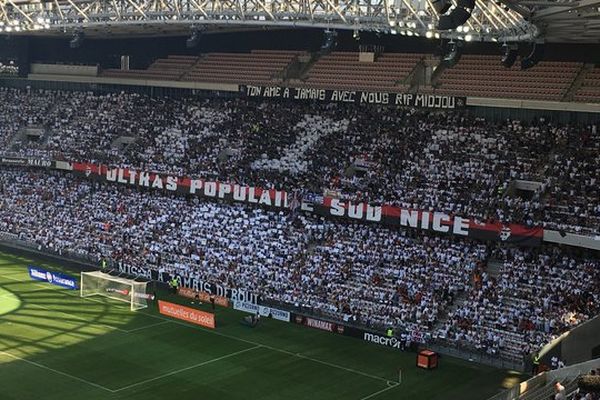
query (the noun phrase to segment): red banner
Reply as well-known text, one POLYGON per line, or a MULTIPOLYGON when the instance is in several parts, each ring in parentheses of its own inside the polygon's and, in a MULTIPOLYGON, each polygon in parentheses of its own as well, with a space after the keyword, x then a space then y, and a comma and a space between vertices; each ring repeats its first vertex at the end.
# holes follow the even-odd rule
POLYGON ((164 301, 159 300, 159 310, 160 314, 201 326, 213 329, 216 327, 214 314, 201 311, 195 309, 164 301))
MULTIPOLYGON (((472 218, 446 214, 442 212, 402 208, 389 205, 376 205, 365 202, 351 202, 332 197, 321 197, 317 202, 301 201, 300 210, 314 213, 330 218, 340 218, 365 222, 374 222, 396 227, 406 227, 466 237, 481 240, 506 242, 520 245, 539 246, 543 239, 543 227, 528 227, 518 224, 494 222, 479 223, 472 218)), ((283 190, 266 189, 229 183, 175 176, 85 163, 72 163, 69 170, 87 177, 104 181, 168 191, 211 199, 218 199, 249 204, 274 209, 289 209, 293 201, 287 197, 289 193, 283 190)))
POLYGON ((474 239, 490 241, 498 241, 529 246, 539 246, 543 239, 543 227, 528 227, 518 224, 505 224, 498 222, 484 222, 480 223, 473 219, 454 215, 449 215, 441 212, 402 208, 388 205, 374 205, 364 202, 351 202, 329 197, 324 197, 322 204, 303 205, 303 210, 313 212, 319 215, 369 222, 381 223, 390 226, 412 228, 466 237, 474 239))

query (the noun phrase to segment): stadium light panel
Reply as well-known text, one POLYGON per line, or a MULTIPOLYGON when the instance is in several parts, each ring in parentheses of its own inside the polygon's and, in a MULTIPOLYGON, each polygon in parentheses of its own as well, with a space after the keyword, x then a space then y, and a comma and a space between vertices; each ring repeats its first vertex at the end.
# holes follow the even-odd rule
POLYGON ((186 48, 195 48, 199 41, 196 33, 194 32, 186 41, 186 48))
POLYGON ((457 3, 457 7, 460 8, 464 8, 470 10, 472 10, 475 6, 475 0, 458 0, 457 3))
POLYGON ((439 30, 449 30, 456 29, 466 23, 471 16, 471 14, 475 5, 474 1, 457 1, 457 7, 452 10, 449 15, 444 15, 439 18, 438 27, 439 30))
POLYGON ((502 47, 504 51, 504 54, 501 60, 501 64, 506 68, 511 68, 514 64, 516 61, 518 54, 518 46, 515 44, 510 44, 510 45, 505 43, 502 47))
POLYGON ((82 31, 79 31, 75 32, 72 38, 69 43, 69 45, 71 49, 75 49, 81 47, 82 44, 84 40, 84 34, 82 31))
POLYGON ((447 0, 432 0, 432 5, 436 12, 441 15, 446 13, 450 8, 452 4, 451 1, 447 0))
POLYGON ((526 57, 521 59, 521 70, 529 69, 533 67, 538 64, 538 62, 542 60, 544 53, 544 44, 535 42, 533 45, 531 53, 526 57))
POLYGON ((442 62, 449 68, 451 68, 458 63, 462 55, 463 44, 460 40, 456 42, 450 42, 446 52, 443 57, 442 62))
POLYGON ((324 41, 320 49, 322 54, 327 54, 331 52, 337 45, 337 33, 336 31, 328 29, 324 31, 324 41))

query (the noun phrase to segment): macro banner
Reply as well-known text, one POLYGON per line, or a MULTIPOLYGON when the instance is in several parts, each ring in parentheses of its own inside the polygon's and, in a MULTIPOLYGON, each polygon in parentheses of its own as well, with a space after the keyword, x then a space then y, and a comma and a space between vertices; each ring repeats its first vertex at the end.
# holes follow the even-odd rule
MULTIPOLYGON (((236 288, 231 288, 217 284, 176 274, 174 276, 178 281, 181 286, 195 292, 204 292, 210 297, 212 295, 219 296, 234 301, 240 301, 257 304, 258 300, 258 295, 245 290, 236 288)), ((153 269, 145 267, 118 265, 117 269, 121 273, 133 277, 142 277, 146 279, 166 283, 173 279, 173 275, 153 269)), ((188 291, 184 293, 190 294, 188 291)))
POLYGON ((466 97, 462 97, 417 93, 397 93, 356 91, 348 90, 332 90, 309 88, 277 87, 254 86, 249 85, 241 88, 246 96, 252 98, 263 98, 280 99, 298 101, 318 101, 336 103, 365 104, 371 104, 402 107, 405 106, 419 108, 454 109, 462 109, 466 107, 466 97))
POLYGON ((233 301, 233 308, 236 310, 245 312, 253 314, 259 314, 264 317, 269 317, 280 321, 287 322, 291 322, 291 314, 287 311, 285 311, 270 307, 261 305, 239 301, 233 301))
POLYGON ((378 333, 371 331, 363 330, 365 331, 361 331, 361 339, 368 342, 379 345, 396 349, 407 350, 416 344, 425 344, 425 335, 422 331, 416 330, 411 331, 405 334, 401 337, 393 336, 389 337, 382 333, 378 333))
POLYGON ((373 331, 337 322, 328 321, 312 317, 298 314, 292 314, 292 321, 297 324, 316 329, 345 336, 351 337, 382 346, 395 349, 406 350, 410 348, 412 344, 419 343, 424 343, 424 337, 423 333, 417 330, 408 333, 405 339, 399 338, 395 336, 389 337, 382 333, 377 333, 373 331))
POLYGON ((527 227, 517 224, 481 223, 472 218, 448 215, 442 212, 407 209, 389 205, 373 205, 366 202, 351 202, 332 197, 321 197, 315 202, 295 198, 293 192, 282 190, 266 190, 262 188, 201 179, 194 179, 163 174, 85 163, 69 163, 67 169, 78 175, 109 183, 115 183, 201 197, 208 200, 223 200, 274 209, 289 209, 298 202, 300 210, 330 218, 340 218, 356 221, 380 223, 388 226, 413 228, 466 237, 479 240, 504 242, 526 246, 539 246, 543 239, 543 227, 527 227))
POLYGON ((327 217, 341 218, 350 220, 379 223, 390 226, 413 228, 466 237, 473 239, 489 241, 497 241, 528 246, 540 246, 543 239, 543 227, 527 227, 518 224, 486 223, 481 223, 469 218, 454 216, 439 212, 408 209, 386 205, 373 205, 362 202, 355 203, 329 197, 324 197, 322 203, 302 203, 301 207, 303 211, 310 212, 327 217))
POLYGON ((158 300, 160 314, 194 324, 213 329, 216 328, 215 318, 214 314, 209 313, 180 305, 160 300, 158 300))
POLYGON ((392 337, 388 337, 384 335, 375 333, 367 332, 369 331, 364 331, 362 336, 362 340, 379 345, 396 349, 403 349, 403 343, 397 338, 393 336, 392 337))
POLYGON ((30 277, 35 280, 46 282, 69 289, 73 290, 77 290, 79 287, 76 279, 70 276, 60 273, 50 271, 34 266, 30 265, 28 268, 30 277))
POLYGON ((0 157, 0 165, 9 166, 26 167, 49 168, 53 167, 56 164, 52 161, 39 159, 29 158, 4 157, 3 157, 0 157))
POLYGON ((202 302, 209 303, 211 299, 211 297, 214 298, 215 304, 224 307, 229 307, 229 301, 226 297, 215 295, 211 295, 210 293, 203 291, 199 291, 184 287, 180 287, 178 290, 178 295, 191 299, 195 299, 197 295, 198 299, 202 302))

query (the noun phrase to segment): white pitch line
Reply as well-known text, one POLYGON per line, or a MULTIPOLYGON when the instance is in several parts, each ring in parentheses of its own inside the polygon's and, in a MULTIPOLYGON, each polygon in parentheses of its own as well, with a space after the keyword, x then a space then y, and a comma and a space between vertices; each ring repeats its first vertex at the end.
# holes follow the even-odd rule
POLYGON ((375 397, 382 393, 383 393, 394 388, 398 386, 399 385, 397 382, 397 384, 390 386, 366 396, 360 399, 361 400, 367 400, 375 397))
POLYGON ((167 324, 171 321, 162 321, 157 323, 148 325, 133 329, 129 330, 127 330, 124 332, 131 333, 135 332, 149 328, 167 324))
POLYGON ((72 375, 46 366, 33 361, 28 360, 11 354, 4 351, 0 351, 0 354, 3 354, 13 359, 21 361, 26 363, 55 373, 64 376, 87 384, 94 387, 113 393, 115 392, 114 390, 107 388, 103 386, 87 380, 72 375))
MULTIPOLYGON (((268 349, 289 355, 325 365, 359 375, 385 382, 387 383, 388 379, 373 375, 367 373, 317 359, 267 345, 251 341, 234 336, 229 335, 215 331, 201 328, 197 326, 193 326, 189 324, 157 315, 146 313, 142 313, 145 315, 152 318, 159 319, 190 328, 195 328, 207 333, 247 343, 256 346, 261 346, 268 349)), ((102 304, 107 304, 107 303, 91 298, 80 298, 80 297, 65 291, 60 293, 86 300, 93 301, 102 304)), ((5 278, 22 282, 23 281, 8 277, 5 278)), ((49 289, 55 289, 52 287, 45 287, 49 289)))
POLYGON ((112 391, 114 392, 118 392, 132 388, 138 386, 180 373, 189 370, 203 366, 226 359, 259 348, 264 347, 262 346, 259 345, 232 353, 216 358, 209 360, 184 368, 167 373, 156 377, 138 382, 112 391))
POLYGON ((387 383, 390 380, 384 378, 335 364, 320 360, 314 358, 267 345, 261 343, 255 342, 226 334, 216 331, 201 328, 201 327, 189 325, 189 324, 157 315, 145 313, 143 314, 150 317, 167 321, 172 323, 190 328, 196 328, 204 332, 215 335, 246 343, 282 353, 295 357, 308 360, 317 363, 325 365, 358 375, 359 375, 385 382, 387 383))

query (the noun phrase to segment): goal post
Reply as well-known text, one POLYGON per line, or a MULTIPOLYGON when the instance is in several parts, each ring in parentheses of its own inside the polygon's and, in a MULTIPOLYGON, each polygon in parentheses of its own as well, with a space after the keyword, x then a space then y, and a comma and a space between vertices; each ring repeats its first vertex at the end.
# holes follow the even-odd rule
POLYGON ((114 276, 98 271, 91 272, 81 272, 80 295, 82 298, 94 296, 103 296, 115 300, 129 303, 132 311, 143 309, 148 307, 147 301, 149 297, 146 293, 146 287, 149 282, 140 282, 130 279, 114 276))

